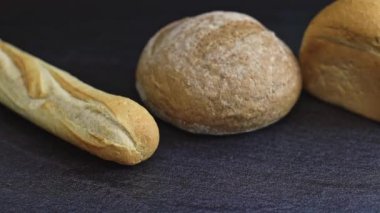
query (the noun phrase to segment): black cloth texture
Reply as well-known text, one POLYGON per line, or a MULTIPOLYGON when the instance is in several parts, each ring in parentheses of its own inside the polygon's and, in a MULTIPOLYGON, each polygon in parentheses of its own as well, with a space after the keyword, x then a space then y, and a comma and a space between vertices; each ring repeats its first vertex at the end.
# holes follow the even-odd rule
MULTIPOLYGON (((304 92, 299 101, 287 117, 270 127, 252 133, 219 137, 189 134, 157 119, 160 130, 160 145, 154 157, 135 167, 123 166, 99 159, 53 136, 0 105, 0 212, 7 212, 281 212, 380 212, 380 127, 377 123, 321 101, 304 92)), ((92 86, 111 93, 128 97, 141 103, 135 87, 135 71, 139 56, 149 38, 162 27, 175 20, 213 10, 239 11, 255 17, 287 43, 297 55, 304 31, 312 18, 331 1, 327 0, 299 0, 233 1, 229 0, 209 1, 146 1, 56 1, 40 0, 30 1, 12 0, 0 2, 0 38, 17 46, 72 74, 92 86)))

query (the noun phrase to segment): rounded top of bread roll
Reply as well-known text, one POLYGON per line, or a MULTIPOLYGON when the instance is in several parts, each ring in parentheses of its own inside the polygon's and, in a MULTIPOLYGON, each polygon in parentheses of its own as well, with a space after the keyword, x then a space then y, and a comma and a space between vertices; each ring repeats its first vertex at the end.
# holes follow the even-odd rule
POLYGON ((149 42, 145 48, 140 59, 137 72, 137 88, 142 99, 156 115, 180 128, 194 133, 220 135, 246 132, 258 129, 277 121, 288 113, 298 98, 301 88, 301 80, 298 63, 289 48, 270 31, 252 17, 241 13, 217 11, 183 19, 170 24, 159 31, 149 42))
POLYGON ((380 10, 380 1, 376 0, 340 0, 334 2, 327 7, 319 13, 317 17, 314 18, 310 25, 315 27, 317 26, 321 28, 329 28, 333 30, 343 31, 342 34, 345 33, 347 37, 351 36, 352 37, 356 36, 363 37, 372 38, 379 37, 380 31, 380 16, 378 15, 380 10))

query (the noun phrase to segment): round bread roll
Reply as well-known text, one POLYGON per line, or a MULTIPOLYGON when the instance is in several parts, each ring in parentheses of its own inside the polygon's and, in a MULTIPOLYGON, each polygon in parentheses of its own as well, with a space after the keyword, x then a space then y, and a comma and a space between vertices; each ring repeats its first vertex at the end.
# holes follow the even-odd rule
POLYGON ((267 126, 277 121, 286 115, 294 105, 299 96, 301 88, 301 74, 297 60, 287 46, 255 19, 247 15, 233 12, 211 12, 191 18, 186 18, 170 24, 159 31, 149 42, 143 52, 138 65, 137 76, 137 89, 142 99, 155 115, 182 129, 193 133, 218 135, 233 134, 247 132, 267 126))
POLYGON ((333 3, 321 12, 311 23, 306 31, 301 49, 300 56, 301 66, 303 74, 305 87, 310 93, 323 100, 345 108, 374 120, 380 121, 380 0, 340 0, 333 3))

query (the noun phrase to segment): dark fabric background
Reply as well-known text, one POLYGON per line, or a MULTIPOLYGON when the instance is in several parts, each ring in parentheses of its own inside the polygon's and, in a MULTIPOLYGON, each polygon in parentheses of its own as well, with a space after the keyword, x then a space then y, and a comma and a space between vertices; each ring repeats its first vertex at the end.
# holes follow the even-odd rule
MULTIPOLYGON (((158 120, 161 134, 160 146, 153 158, 137 167, 127 167, 104 161, 90 155, 47 133, 0 105, 0 212, 124 212, 167 211, 184 212, 202 211, 319 212, 380 212, 380 131, 379 124, 322 102, 304 93, 299 102, 289 116, 275 125, 260 131, 235 136, 223 137, 197 136, 179 130, 158 120)), ((23 1, 17 0, 7 1, 1 0, 0 5, 0 37, 68 71, 91 85, 109 92, 139 100, 134 84, 135 67, 140 53, 146 42, 159 28, 174 20, 212 10, 233 10, 251 14, 275 32, 297 53, 304 30, 312 17, 330 1, 326 0, 299 0, 233 1, 229 0, 201 1, 110 1, 63 1, 43 0, 23 1)))

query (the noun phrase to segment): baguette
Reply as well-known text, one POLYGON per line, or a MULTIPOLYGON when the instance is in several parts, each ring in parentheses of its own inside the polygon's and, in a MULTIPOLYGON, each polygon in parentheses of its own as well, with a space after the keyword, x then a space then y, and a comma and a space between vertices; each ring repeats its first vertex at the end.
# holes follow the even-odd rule
POLYGON ((69 74, 5 42, 0 40, 0 102, 20 115, 46 130, 78 147, 91 153, 103 159, 126 165, 135 165, 151 157, 157 148, 159 139, 159 133, 158 128, 153 118, 146 109, 130 99, 105 93, 85 84, 69 74))

